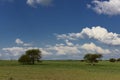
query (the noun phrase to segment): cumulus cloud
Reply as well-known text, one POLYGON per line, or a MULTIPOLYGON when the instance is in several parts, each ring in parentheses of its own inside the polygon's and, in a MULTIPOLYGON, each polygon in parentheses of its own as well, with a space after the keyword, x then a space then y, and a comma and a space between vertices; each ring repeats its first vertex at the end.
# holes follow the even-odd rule
POLYGON ((9 55, 16 56, 23 54, 26 49, 25 49, 21 47, 13 47, 9 48, 3 48, 2 50, 6 52, 7 53, 9 53, 9 55))
POLYGON ((103 1, 97 0, 93 0, 92 3, 92 5, 88 4, 87 7, 92 9, 96 12, 100 14, 113 15, 120 15, 120 0, 109 0, 103 1))
POLYGON ((95 44, 91 42, 92 43, 86 43, 82 45, 77 44, 75 45, 67 45, 63 44, 65 45, 61 44, 55 44, 57 45, 47 47, 46 50, 48 52, 52 52, 50 53, 55 52, 56 54, 57 55, 72 55, 72 56, 80 54, 86 54, 88 52, 96 53, 107 54, 112 52, 108 49, 103 49, 103 48, 98 46, 95 44))
POLYGON ((8 59, 8 58, 12 59, 10 58, 17 59, 21 56, 21 55, 25 53, 25 51, 32 49, 38 49, 42 52, 42 56, 47 56, 52 54, 52 52, 48 51, 47 48, 36 47, 32 47, 32 45, 27 43, 26 43, 20 39, 18 37, 15 41, 16 44, 21 46, 10 47, 4 48, 2 48, 2 50, 4 54, 2 55, 1 53, 0 56, 2 56, 8 59))
POLYGON ((72 46, 74 45, 61 44, 57 44, 52 46, 50 44, 49 46, 42 48, 44 47, 16 47, 4 48, 1 50, 5 51, 5 52, 10 54, 14 56, 18 56, 25 53, 26 50, 33 49, 39 49, 42 53, 43 56, 56 55, 74 55, 80 53, 80 52, 79 48, 81 48, 76 45, 72 46))
POLYGON ((73 46, 74 44, 68 40, 65 40, 66 44, 69 46, 73 46))
POLYGON ((80 34, 82 33, 70 33, 66 34, 59 34, 61 35, 56 34, 58 40, 61 39, 66 39, 73 40, 77 40, 78 38, 82 38, 84 37, 80 34))
POLYGON ((19 44, 23 44, 24 42, 21 40, 17 38, 15 41, 15 43, 19 44))
POLYGON ((78 47, 76 46, 70 46, 72 45, 68 46, 70 45, 60 44, 55 44, 57 45, 47 47, 46 49, 47 51, 52 53, 52 52, 56 54, 54 55, 74 55, 80 53, 80 51, 78 47))
POLYGON ((111 32, 107 32, 109 31, 107 29, 100 26, 96 26, 96 27, 89 28, 85 28, 79 33, 72 33, 57 35, 58 40, 59 39, 66 39, 64 40, 68 39, 71 40, 75 40, 83 38, 87 38, 85 37, 92 39, 94 39, 106 44, 111 45, 120 45, 120 34, 115 33, 111 32))
POLYGON ((95 45, 95 44, 91 42, 92 43, 87 43, 81 46, 81 48, 86 50, 88 52, 97 53, 106 54, 110 53, 110 50, 108 49, 104 49, 100 47, 95 45))
POLYGON ((43 58, 41 59, 82 59, 84 55, 84 54, 89 53, 100 53, 105 55, 109 55, 117 53, 119 54, 119 48, 116 46, 112 47, 112 49, 106 45, 103 48, 103 44, 102 47, 100 43, 98 43, 98 40, 99 41, 106 44, 113 45, 120 45, 120 38, 119 34, 111 32, 110 33, 107 29, 100 26, 95 26, 97 27, 87 28, 89 27, 84 28, 81 32, 77 33, 71 33, 59 35, 56 35, 58 39, 62 39, 64 41, 60 43, 56 43, 53 45, 47 45, 47 43, 45 47, 33 47, 32 45, 30 46, 26 46, 29 45, 20 39, 18 37, 15 41, 16 45, 17 43, 16 47, 14 47, 2 48, 2 50, 4 54, 0 55, 0 57, 9 58, 10 56, 10 59, 15 59, 13 58, 17 59, 21 56, 20 55, 24 54, 25 52, 26 51, 30 49, 39 49, 42 53, 43 58), (81 40, 82 37, 82 40, 87 39, 92 39, 91 43, 85 42, 86 43, 80 42, 79 44, 78 40, 81 40), (95 42, 92 40, 97 40, 97 42, 95 42))
POLYGON ((52 5, 52 1, 54 0, 27 0, 27 4, 33 7, 36 7, 36 5, 48 6, 52 5))
POLYGON ((9 56, 13 58, 15 57, 15 59, 18 59, 20 56, 21 55, 25 53, 25 51, 29 50, 30 49, 38 49, 42 52, 43 60, 46 56, 48 59, 58 58, 63 57, 62 60, 64 57, 64 60, 66 55, 66 59, 68 58, 72 58, 70 59, 74 58, 74 59, 79 57, 77 56, 81 57, 79 56, 85 54, 88 52, 96 53, 100 53, 105 54, 110 53, 109 49, 104 49, 98 46, 97 46, 93 43, 87 43, 82 45, 78 44, 74 44, 71 42, 67 40, 64 42, 66 42, 65 44, 61 43, 59 44, 51 45, 44 47, 13 47, 5 48, 1 49, 6 53, 3 54, 7 54, 4 56, 9 56))
POLYGON ((39 48, 42 53, 43 56, 53 55, 52 51, 51 53, 47 48, 39 48))
POLYGON ((21 39, 17 38, 15 41, 16 44, 24 46, 31 46, 31 44, 23 42, 21 39))
MULTIPOLYGON (((51 53, 48 49, 47 51, 47 48, 43 48, 35 47, 11 47, 7 48, 2 48, 2 49, 5 53, 3 54, 8 54, 5 56, 11 56, 16 58, 20 58, 18 57, 21 56, 21 55, 26 53, 24 52, 31 49, 38 49, 42 52, 42 56, 45 56, 52 55, 52 51, 51 53)), ((1 57, 3 55, 1 54, 0 54, 1 57)))

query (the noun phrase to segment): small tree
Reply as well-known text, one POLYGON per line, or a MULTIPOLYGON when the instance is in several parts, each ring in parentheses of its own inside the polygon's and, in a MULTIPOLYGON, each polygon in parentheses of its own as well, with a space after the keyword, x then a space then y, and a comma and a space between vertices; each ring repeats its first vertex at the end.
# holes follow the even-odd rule
POLYGON ((94 54, 88 53, 90 54, 86 54, 84 57, 84 60, 92 65, 96 65, 94 64, 97 63, 102 56, 101 54, 94 54))
POLYGON ((37 62, 40 61, 41 57, 41 51, 38 49, 30 49, 32 50, 27 50, 25 54, 20 57, 18 61, 24 64, 34 64, 36 60, 37 62))
POLYGON ((109 61, 112 62, 116 62, 116 59, 114 58, 110 58, 109 61))

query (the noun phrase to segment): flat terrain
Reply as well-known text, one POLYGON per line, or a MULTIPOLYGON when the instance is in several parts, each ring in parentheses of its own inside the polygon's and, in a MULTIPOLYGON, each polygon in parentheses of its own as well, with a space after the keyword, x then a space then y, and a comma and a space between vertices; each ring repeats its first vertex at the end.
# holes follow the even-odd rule
POLYGON ((13 79, 12 78, 11 80, 120 80, 120 64, 119 62, 113 63, 108 62, 104 61, 100 62, 95 66, 91 66, 85 63, 86 62, 74 61, 44 61, 40 64, 37 63, 36 65, 22 65, 17 62, 17 61, 0 61, 0 80, 10 80, 11 76, 13 79))

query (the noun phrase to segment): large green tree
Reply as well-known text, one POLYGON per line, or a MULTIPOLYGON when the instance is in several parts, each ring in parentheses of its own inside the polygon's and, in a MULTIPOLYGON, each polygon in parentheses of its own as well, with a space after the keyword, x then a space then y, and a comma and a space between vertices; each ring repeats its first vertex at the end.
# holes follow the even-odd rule
POLYGON ((98 62, 101 57, 102 59, 102 55, 100 54, 93 54, 89 53, 84 56, 84 60, 92 65, 96 65, 94 64, 98 62))
POLYGON ((23 55, 17 60, 20 62, 24 64, 35 64, 35 61, 38 61, 36 62, 40 61, 41 57, 42 57, 41 52, 39 49, 29 49, 31 50, 27 50, 24 55, 23 55))

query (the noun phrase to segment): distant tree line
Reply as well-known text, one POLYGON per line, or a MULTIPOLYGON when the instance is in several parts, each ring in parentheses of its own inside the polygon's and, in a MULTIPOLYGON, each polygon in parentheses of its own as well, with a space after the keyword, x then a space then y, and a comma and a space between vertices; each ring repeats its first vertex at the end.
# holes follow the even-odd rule
POLYGON ((110 58, 109 61, 112 62, 120 62, 120 58, 116 59, 114 58, 110 58))
MULTIPOLYGON (((18 63, 19 62, 23 64, 35 64, 35 62, 41 62, 41 60, 40 60, 42 56, 41 54, 42 52, 38 49, 32 49, 28 50, 24 53, 26 54, 24 54, 18 59, 18 63)), ((85 62, 84 61, 90 64, 90 65, 94 65, 100 61, 103 56, 104 55, 100 54, 95 53, 97 54, 89 53, 84 55, 84 60, 81 60, 81 62, 85 62)), ((120 62, 120 58, 116 59, 115 58, 111 58, 110 57, 109 62, 120 62)))

